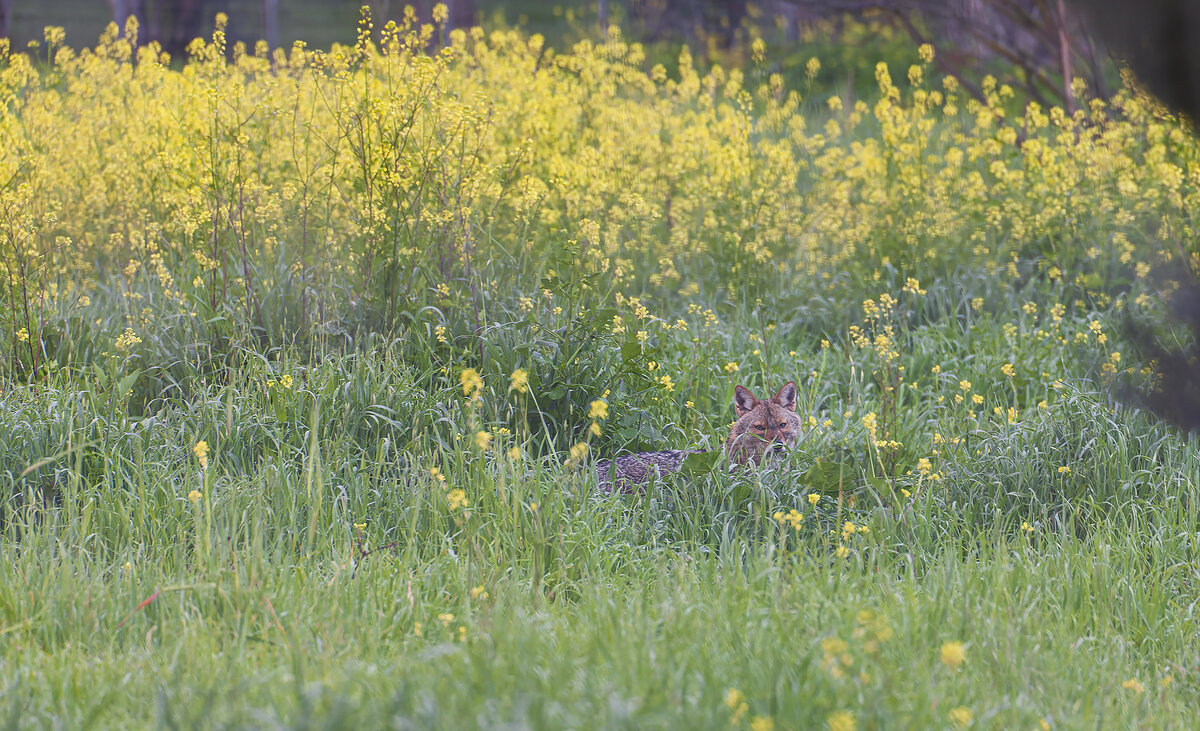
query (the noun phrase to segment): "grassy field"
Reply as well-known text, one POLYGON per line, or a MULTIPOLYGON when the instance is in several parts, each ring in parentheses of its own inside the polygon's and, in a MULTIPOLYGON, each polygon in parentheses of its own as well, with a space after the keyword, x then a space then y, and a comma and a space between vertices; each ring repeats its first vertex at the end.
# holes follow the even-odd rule
POLYGON ((521 31, 451 33, 433 57, 420 51, 439 28, 364 25, 355 47, 274 54, 228 48, 220 29, 182 70, 129 42, 135 28, 79 52, 49 36, 36 56, 0 55, 0 718, 11 727, 584 728, 1194 728, 1200 699, 1196 610, 1200 445, 1114 397, 1157 388, 1156 364, 1134 346, 1131 331, 1168 333, 1173 274, 1194 266, 1200 144, 1132 86, 1105 103, 1080 90, 1081 113, 1025 106, 1005 87, 985 82, 982 102, 932 73, 930 48, 877 70, 875 94, 827 96, 819 58, 791 89, 757 45, 745 67, 698 69, 687 51, 667 67, 618 37, 554 51, 521 31), (805 437, 784 465, 764 471, 690 470, 633 495, 600 494, 591 463, 628 449, 721 448, 737 383, 771 393, 791 378, 798 382, 805 437))

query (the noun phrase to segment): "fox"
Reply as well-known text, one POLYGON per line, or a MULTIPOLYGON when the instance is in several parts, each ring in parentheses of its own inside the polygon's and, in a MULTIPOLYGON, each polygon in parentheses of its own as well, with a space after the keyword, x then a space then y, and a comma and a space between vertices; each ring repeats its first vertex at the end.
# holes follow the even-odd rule
MULTIPOLYGON (((794 444, 800 434, 801 418, 796 412, 798 391, 794 381, 788 381, 771 399, 760 400, 748 389, 741 385, 736 386, 734 394, 734 406, 737 418, 723 447, 732 466, 759 465, 766 459, 778 459, 794 444)), ((596 465, 599 487, 606 492, 619 491, 630 492, 647 483, 655 476, 678 472, 688 455, 699 453, 698 450, 667 450, 629 454, 614 459, 598 461, 596 465)))

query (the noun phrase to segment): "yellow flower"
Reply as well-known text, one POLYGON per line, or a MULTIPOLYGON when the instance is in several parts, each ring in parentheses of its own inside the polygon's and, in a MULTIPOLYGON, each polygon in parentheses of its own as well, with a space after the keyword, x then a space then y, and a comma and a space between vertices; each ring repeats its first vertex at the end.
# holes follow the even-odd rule
POLYGON ((659 379, 659 381, 668 392, 673 391, 674 389, 674 384, 670 376, 664 373, 659 379))
POLYGON ((725 704, 732 712, 730 720, 732 726, 740 726, 742 719, 749 710, 749 705, 745 695, 740 690, 730 688, 727 692, 724 700, 725 704))
POLYGON ((1002 373, 1009 378, 1013 378, 1015 375, 1015 369, 1012 363, 1005 363, 1001 368, 1002 373))
POLYGON ((589 411, 588 418, 593 419, 605 419, 608 415, 608 403, 602 400, 595 400, 591 402, 589 411))
POLYGON ((918 50, 918 54, 921 60, 925 63, 930 63, 933 61, 935 53, 934 48, 931 44, 926 43, 919 46, 918 50))
POLYGON ((452 489, 446 495, 449 506, 452 511, 460 509, 468 506, 468 501, 464 490, 460 489, 452 489))
POLYGON ((478 586, 474 587, 470 590, 470 597, 474 600, 482 599, 486 600, 489 596, 482 584, 478 586))
POLYGON ((1137 694, 1143 693, 1145 689, 1143 684, 1135 678, 1130 678, 1122 683, 1122 687, 1137 694))
POLYGON ((1061 475, 1069 475, 1071 472, 1071 468, 1068 466, 1059 466, 1056 471, 1061 475))
POLYGON ((765 60, 766 48, 765 41, 760 37, 754 39, 751 44, 751 54, 752 58, 755 63, 761 63, 765 60))
POLYGON ((199 490, 193 489, 188 493, 187 497, 190 502, 194 503, 198 502, 202 498, 202 494, 199 490))
POLYGON ((727 362, 724 366, 724 370, 728 373, 732 373, 740 370, 739 364, 735 362, 727 362))
POLYGON ((581 442, 572 446, 569 452, 571 461, 577 463, 582 461, 587 456, 588 446, 585 442, 581 442))
POLYGON ((485 430, 480 430, 475 435, 474 440, 477 447, 483 451, 487 451, 494 436, 489 432, 485 430))
POLYGON ((741 703, 746 702, 746 696, 738 689, 731 688, 727 690, 724 701, 726 706, 732 710, 738 707, 741 703))
POLYGON ((957 669, 964 664, 966 657, 966 652, 964 644, 958 641, 948 641, 941 646, 940 653, 940 660, 942 664, 952 669, 957 669))
POLYGON ((809 504, 814 506, 821 500, 821 495, 814 493, 810 493, 807 497, 809 504))
POLYGON ((439 622, 444 626, 448 625, 455 620, 455 615, 452 613, 439 613, 437 617, 439 622))
POLYGON ((364 521, 363 523, 354 523, 353 526, 356 532, 360 533, 364 532, 367 525, 364 521))
POLYGON ((952 723, 960 728, 964 728, 972 724, 973 716, 970 710, 964 706, 960 706, 952 709, 949 713, 949 718, 952 723))
POLYGON ((207 465, 207 456, 209 452, 209 447, 206 441, 202 440, 196 443, 193 448, 193 451, 200 464, 202 469, 206 469, 207 465))
POLYGON ((462 371, 460 375, 460 379, 463 395, 468 396, 476 394, 483 389, 483 380, 475 368, 467 368, 462 371))
POLYGON ((126 328, 123 334, 116 339, 115 346, 119 351, 126 351, 132 349, 133 346, 142 342, 142 341, 134 332, 131 328, 126 328))
POLYGON ((16 335, 18 342, 27 342, 29 337, 28 332, 26 328, 22 327, 17 331, 16 335))
POLYGON ((799 531, 805 515, 794 509, 791 509, 786 513, 777 510, 772 516, 775 521, 781 525, 789 525, 794 529, 799 531))
POLYGON ((511 446, 507 453, 510 460, 517 461, 522 458, 522 452, 519 446, 511 446))
POLYGON ((751 719, 750 726, 751 731, 774 731, 775 727, 773 719, 769 717, 759 716, 755 716, 751 719))
POLYGON ((965 380, 961 380, 959 383, 959 388, 964 391, 970 391, 972 387, 971 381, 965 380))
POLYGON ((829 731, 856 731, 857 726, 855 716, 850 711, 836 711, 826 716, 826 721, 829 731))

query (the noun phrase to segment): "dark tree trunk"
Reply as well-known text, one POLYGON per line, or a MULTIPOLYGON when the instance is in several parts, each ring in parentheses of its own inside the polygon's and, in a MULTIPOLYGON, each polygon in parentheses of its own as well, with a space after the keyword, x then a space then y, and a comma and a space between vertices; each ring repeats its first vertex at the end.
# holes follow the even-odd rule
POLYGON ((269 47, 273 49, 280 47, 279 26, 279 0, 263 0, 264 33, 264 37, 269 47))
POLYGON ((0 0, 0 37, 7 38, 10 34, 13 6, 13 0, 0 0))

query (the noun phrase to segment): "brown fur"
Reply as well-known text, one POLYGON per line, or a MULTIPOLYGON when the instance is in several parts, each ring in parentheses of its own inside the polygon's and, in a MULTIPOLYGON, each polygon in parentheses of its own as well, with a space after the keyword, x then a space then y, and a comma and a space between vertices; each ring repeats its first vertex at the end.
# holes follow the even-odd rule
MULTIPOLYGON (((730 463, 738 465, 750 464, 759 465, 764 459, 782 454, 799 436, 801 421, 796 412, 797 387, 790 380, 773 398, 760 401, 747 389, 740 385, 735 388, 734 406, 738 417, 732 428, 725 447, 730 463)), ((649 482, 654 477, 679 471, 684 459, 695 451, 679 450, 627 454, 614 460, 604 460, 597 463, 597 470, 600 487, 607 492, 615 488, 625 492, 649 482)))
POLYGON ((739 385, 735 390, 735 406, 738 417, 731 430, 730 436, 726 443, 726 451, 731 462, 737 464, 760 464, 765 456, 782 452, 799 437, 801 420, 796 411, 797 387, 790 380, 775 396, 767 400, 760 401, 747 389, 739 385))

